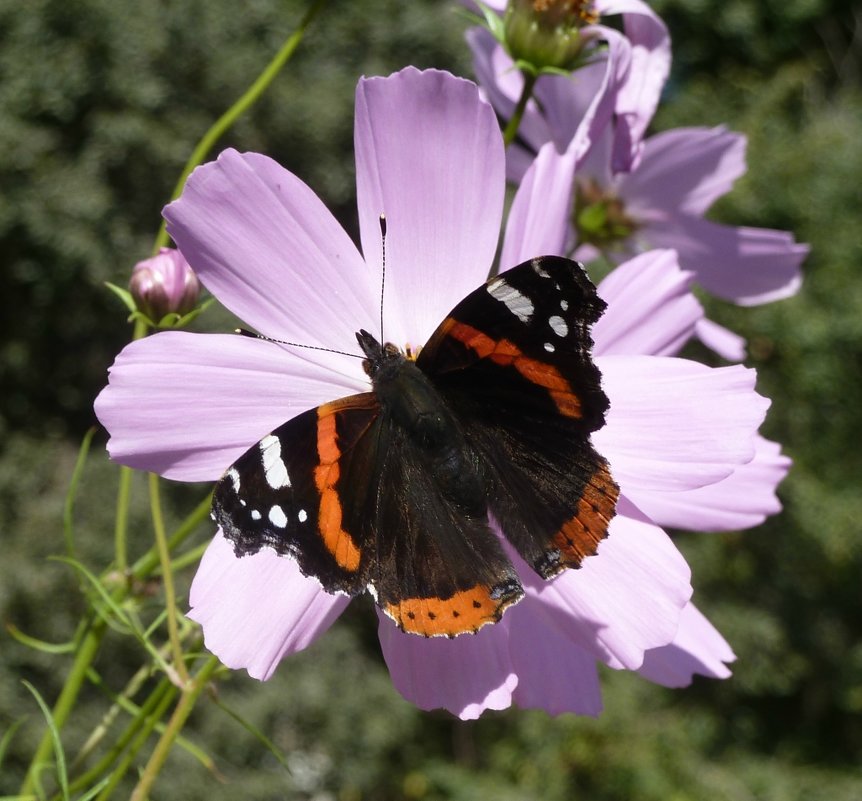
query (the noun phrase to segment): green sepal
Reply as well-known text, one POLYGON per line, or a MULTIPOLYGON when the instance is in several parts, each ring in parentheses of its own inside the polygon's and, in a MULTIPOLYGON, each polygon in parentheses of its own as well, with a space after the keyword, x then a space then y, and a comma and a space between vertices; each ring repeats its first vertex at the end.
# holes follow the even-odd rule
POLYGON ((474 0, 475 4, 479 7, 483 15, 489 31, 497 41, 504 45, 505 41, 504 22, 502 17, 495 11, 491 9, 479 0, 474 0))
POLYGON ((208 298, 197 307, 186 314, 181 316, 175 312, 169 313, 162 318, 155 327, 160 328, 180 328, 184 327, 211 306, 215 298, 208 298))
POLYGON ((135 313, 137 308, 133 297, 129 291, 107 281, 103 284, 114 293, 124 304, 130 313, 135 313))

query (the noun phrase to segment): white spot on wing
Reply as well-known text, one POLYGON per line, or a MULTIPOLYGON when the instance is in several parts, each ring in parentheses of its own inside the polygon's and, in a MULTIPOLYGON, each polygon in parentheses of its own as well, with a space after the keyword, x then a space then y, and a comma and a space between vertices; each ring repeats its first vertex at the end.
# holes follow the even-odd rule
POLYGON ((548 342, 547 342, 545 343, 544 344, 544 349, 548 352, 552 353, 555 351, 555 347, 552 343, 548 342))
POLYGON ((541 277, 546 278, 550 278, 550 275, 544 269, 541 265, 541 262, 537 259, 533 259, 531 263, 533 269, 535 273, 541 277))
POLYGON ((240 477, 238 471, 233 467, 228 470, 226 475, 231 481, 233 486, 234 492, 238 494, 240 490, 240 477))
POLYGON ((258 510, 254 509, 250 512, 252 519, 256 521, 261 519, 261 514, 258 510))
POLYGON ((274 489, 280 489, 291 486, 286 466, 281 457, 281 444, 279 438, 273 435, 267 435, 260 443, 263 465, 267 483, 274 489))
POLYGON ((297 516, 300 523, 305 523, 308 517, 307 513, 305 509, 300 509, 297 516))
POLYGON ((569 307, 568 301, 564 299, 560 299, 560 306, 563 311, 567 311, 569 307))
POLYGON ((503 278, 496 278, 487 285, 488 292, 497 300, 503 303, 509 311, 516 315, 523 322, 528 322, 533 314, 534 308, 532 301, 522 293, 513 287, 503 278))
POLYGON ((272 524, 280 528, 284 528, 287 523, 287 518, 282 508, 278 505, 274 505, 269 509, 268 518, 272 524))
POLYGON ((369 583, 366 588, 368 592, 376 603, 378 600, 378 594, 376 589, 373 585, 369 583))
POLYGON ((565 337, 568 333, 568 326, 563 318, 555 315, 548 319, 549 324, 556 334, 561 337, 565 337))

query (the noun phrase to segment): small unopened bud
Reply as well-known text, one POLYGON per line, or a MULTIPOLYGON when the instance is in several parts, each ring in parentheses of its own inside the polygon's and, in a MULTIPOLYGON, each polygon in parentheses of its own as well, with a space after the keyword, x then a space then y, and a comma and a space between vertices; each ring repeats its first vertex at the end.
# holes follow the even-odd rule
POLYGON ((584 48, 595 36, 592 32, 582 30, 585 26, 595 24, 599 18, 593 7, 591 0, 509 0, 504 19, 505 43, 510 56, 516 61, 526 62, 538 70, 551 68, 570 71, 578 66, 584 48))
POLYGON ((135 264, 130 282, 130 290, 139 310, 157 324, 168 313, 186 314, 196 307, 200 293, 201 287, 199 280, 178 249, 162 248, 158 255, 135 264))

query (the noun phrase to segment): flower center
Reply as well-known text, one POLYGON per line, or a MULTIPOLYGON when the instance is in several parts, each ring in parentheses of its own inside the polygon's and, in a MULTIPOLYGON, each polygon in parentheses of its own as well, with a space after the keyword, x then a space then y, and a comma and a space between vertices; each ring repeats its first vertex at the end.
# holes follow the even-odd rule
POLYGON ((593 178, 584 178, 577 181, 573 217, 573 223, 576 230, 579 244, 590 244, 602 249, 611 249, 620 245, 638 229, 639 223, 627 214, 624 202, 611 190, 602 186, 593 178))
POLYGON ((531 5, 540 23, 550 27, 556 27, 562 25, 570 27, 596 24, 601 16, 595 11, 592 0, 532 0, 531 5))

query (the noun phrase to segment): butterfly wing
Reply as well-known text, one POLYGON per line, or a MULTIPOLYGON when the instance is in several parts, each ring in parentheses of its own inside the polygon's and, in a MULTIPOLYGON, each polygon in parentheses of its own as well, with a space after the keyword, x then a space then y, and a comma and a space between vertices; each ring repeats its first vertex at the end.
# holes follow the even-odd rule
POLYGON ((602 426, 609 401, 601 388, 601 376, 590 356, 590 328, 606 307, 579 264, 563 258, 541 256, 499 275, 466 297, 439 326, 415 362, 447 401, 462 425, 466 439, 481 459, 490 506, 508 540, 538 573, 547 579, 566 568, 579 566, 585 557, 594 554, 613 517, 618 493, 605 460, 591 447, 590 434, 602 426))
POLYGON ((372 392, 329 403, 303 413, 284 424, 240 457, 216 485, 212 513, 239 556, 254 553, 266 546, 295 559, 304 575, 316 577, 326 591, 355 595, 368 589, 378 606, 405 631, 426 636, 455 636, 498 620, 506 608, 524 595, 512 565, 488 525, 484 495, 471 506, 450 497, 435 480, 424 455, 401 426, 395 423, 372 392))

